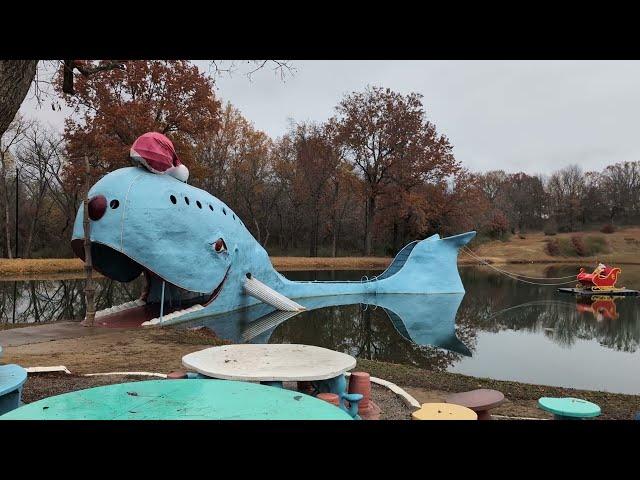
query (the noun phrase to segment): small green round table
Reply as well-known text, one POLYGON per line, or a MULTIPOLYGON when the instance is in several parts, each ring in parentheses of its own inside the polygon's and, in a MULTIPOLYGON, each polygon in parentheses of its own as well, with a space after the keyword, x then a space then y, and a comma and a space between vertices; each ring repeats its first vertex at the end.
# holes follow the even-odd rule
POLYGON ((346 412, 326 402, 298 392, 251 383, 221 380, 197 379, 157 380, 134 382, 104 386, 72 392, 47 398, 28 404, 0 417, 4 420, 164 420, 348 420, 352 419, 346 412))
POLYGON ((595 417, 601 415, 601 410, 599 406, 591 402, 585 400, 574 398, 565 398, 543 397, 538 400, 539 407, 544 410, 553 414, 556 420, 577 420, 595 417))

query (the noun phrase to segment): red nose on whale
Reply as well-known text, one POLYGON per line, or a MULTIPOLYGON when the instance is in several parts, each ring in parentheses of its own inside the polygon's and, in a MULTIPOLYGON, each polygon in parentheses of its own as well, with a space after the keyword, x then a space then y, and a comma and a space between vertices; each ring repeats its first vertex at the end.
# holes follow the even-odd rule
POLYGON ((97 221, 103 216, 106 210, 107 204, 106 198, 102 194, 94 197, 89 201, 88 208, 88 214, 91 220, 97 221))

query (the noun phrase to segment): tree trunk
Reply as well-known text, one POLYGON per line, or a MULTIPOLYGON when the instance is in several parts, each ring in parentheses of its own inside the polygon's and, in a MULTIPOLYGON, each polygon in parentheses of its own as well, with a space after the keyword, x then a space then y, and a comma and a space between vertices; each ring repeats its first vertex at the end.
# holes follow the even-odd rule
POLYGON ((332 235, 332 257, 336 257, 337 255, 337 232, 336 227, 334 221, 334 225, 332 235))
POLYGON ((0 97, 2 100, 0 103, 0 137, 4 134, 18 111, 24 99, 35 76, 38 60, 0 60, 0 97))
POLYGON ((393 224, 393 240, 392 244, 394 255, 399 251, 399 245, 398 247, 399 239, 399 228, 397 219, 394 219, 393 224))
POLYGON ((310 242, 310 257, 318 257, 318 250, 319 228, 319 209, 316 208, 314 216, 312 222, 312 228, 310 242))
POLYGON ((85 193, 83 213, 84 246, 85 258, 85 269, 86 283, 85 290, 86 306, 85 325, 93 326, 95 317, 95 306, 94 302, 95 288, 92 277, 93 268, 92 267, 92 259, 90 233, 90 224, 88 210, 89 199, 88 199, 90 171, 89 162, 88 158, 85 158, 85 193))
POLYGON ((32 215, 31 222, 29 228, 25 250, 23 254, 23 258, 31 258, 31 254, 33 239, 37 225, 40 208, 40 206, 43 200, 41 198, 37 205, 36 211, 34 215, 32 215))
POLYGON ((367 203, 366 221, 365 232, 365 245, 364 252, 365 256, 371 255, 372 247, 372 235, 373 225, 375 217, 376 197, 372 195, 368 198, 367 203))
POLYGON ((3 169, 2 174, 2 194, 4 198, 5 207, 4 210, 4 217, 3 219, 7 252, 7 256, 9 259, 13 258, 12 254, 11 243, 10 220, 10 212, 9 197, 8 188, 6 180, 6 171, 7 170, 3 169))

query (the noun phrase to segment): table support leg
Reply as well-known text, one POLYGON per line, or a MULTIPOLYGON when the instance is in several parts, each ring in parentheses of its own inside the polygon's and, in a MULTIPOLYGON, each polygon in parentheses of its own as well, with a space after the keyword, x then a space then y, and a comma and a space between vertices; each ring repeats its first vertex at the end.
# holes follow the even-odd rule
POLYGON ((492 417, 489 411, 488 410, 485 410, 481 411, 476 411, 478 419, 479 420, 492 420, 492 417))
POLYGON ((0 397, 0 415, 7 413, 21 406, 21 399, 22 387, 12 392, 6 394, 0 397))
POLYGON ((554 420, 584 420, 583 418, 579 417, 570 417, 557 414, 554 414, 554 420))
POLYGON ((358 410, 358 403, 364 397, 360 394, 351 394, 347 393, 347 382, 345 376, 342 374, 331 379, 316 381, 313 384, 318 393, 333 393, 338 395, 340 399, 340 408, 348 413, 355 419, 361 419, 357 414, 358 410), (346 406, 346 401, 349 402, 349 407, 346 406))
POLYGON ((260 384, 274 387, 279 388, 284 388, 283 386, 283 382, 281 381, 261 381, 260 384))

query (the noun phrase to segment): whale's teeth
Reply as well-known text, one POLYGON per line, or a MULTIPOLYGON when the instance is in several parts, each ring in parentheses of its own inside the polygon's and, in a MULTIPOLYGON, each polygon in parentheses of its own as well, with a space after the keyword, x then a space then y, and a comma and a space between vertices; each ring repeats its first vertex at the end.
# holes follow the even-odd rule
POLYGON ((145 305, 146 301, 139 299, 127 302, 121 304, 97 311, 95 314, 95 318, 99 318, 114 313, 123 311, 128 309, 145 305))
POLYGON ((204 308, 200 303, 186 309, 180 310, 175 311, 162 317, 162 323, 159 316, 141 324, 144 326, 157 325, 155 324, 163 323, 169 320, 172 320, 183 315, 197 311, 204 308))

